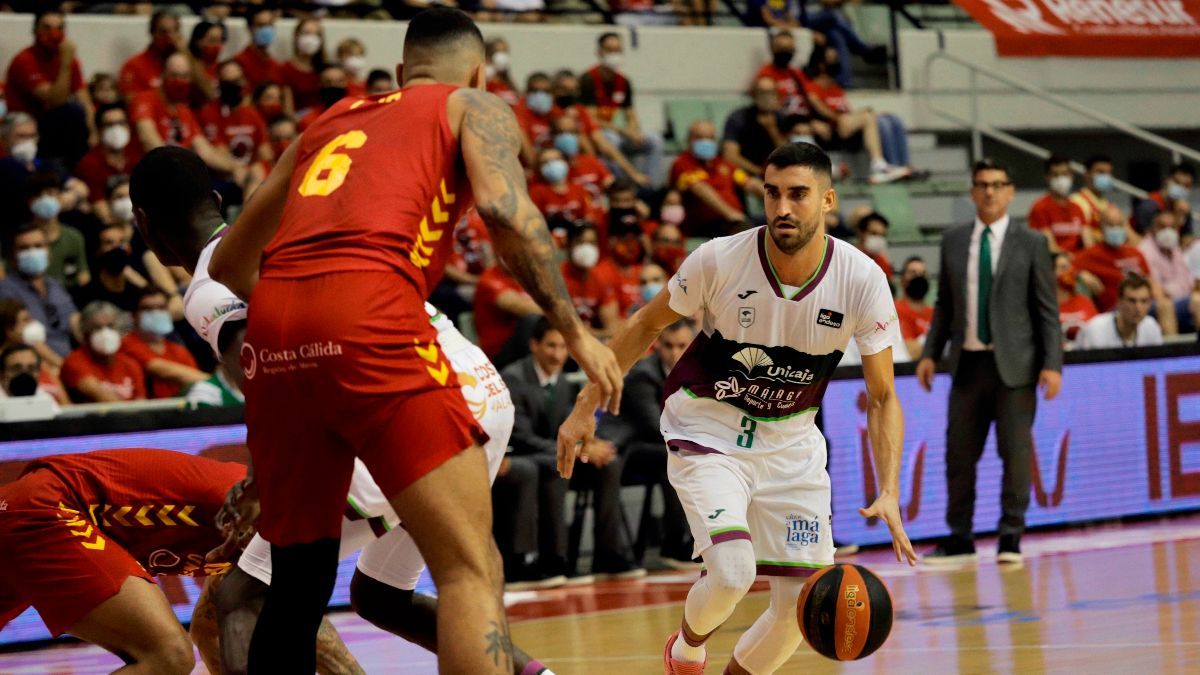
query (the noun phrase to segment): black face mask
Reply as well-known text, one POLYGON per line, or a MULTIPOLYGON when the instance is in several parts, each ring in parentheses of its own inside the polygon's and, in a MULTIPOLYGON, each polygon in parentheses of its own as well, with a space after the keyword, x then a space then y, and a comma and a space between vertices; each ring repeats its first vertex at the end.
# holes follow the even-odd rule
POLYGON ((574 106, 577 101, 577 97, 572 94, 567 94, 554 97, 556 105, 562 108, 568 108, 574 106))
POLYGON ((795 55, 795 51, 779 51, 772 54, 773 65, 780 70, 788 67, 792 61, 795 55))
POLYGON ((325 108, 329 108, 346 96, 347 92, 345 87, 322 86, 319 91, 319 95, 325 108))
POLYGON ((123 272, 129 264, 131 256, 124 248, 115 248, 100 255, 97 261, 98 266, 106 273, 112 275, 117 275, 123 272))
POLYGON ((828 75, 833 78, 837 78, 841 74, 842 70, 841 62, 825 63, 825 70, 828 75))
POLYGON ((905 289, 905 295, 910 299, 914 301, 923 301, 929 290, 929 280, 924 276, 918 276, 911 279, 905 289))
POLYGON ((243 89, 240 83, 223 81, 219 83, 219 97, 222 104, 229 107, 235 107, 241 104, 243 97, 243 89))
POLYGON ((38 378, 32 373, 23 372, 13 377, 8 383, 8 392, 11 397, 22 397, 33 396, 36 392, 38 388, 38 378))
POLYGON ((610 233, 614 236, 621 236, 630 232, 637 233, 641 233, 640 222, 640 218, 635 208, 613 208, 609 210, 610 233))

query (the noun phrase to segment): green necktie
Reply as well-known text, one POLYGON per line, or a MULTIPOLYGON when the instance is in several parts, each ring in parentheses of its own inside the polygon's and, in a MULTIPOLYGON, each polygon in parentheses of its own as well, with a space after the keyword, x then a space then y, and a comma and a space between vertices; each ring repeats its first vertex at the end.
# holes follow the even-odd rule
POLYGON ((989 317, 989 301, 993 278, 990 236, 990 226, 985 226, 981 238, 980 245, 978 279, 978 309, 977 336, 984 345, 991 343, 991 337, 989 317))

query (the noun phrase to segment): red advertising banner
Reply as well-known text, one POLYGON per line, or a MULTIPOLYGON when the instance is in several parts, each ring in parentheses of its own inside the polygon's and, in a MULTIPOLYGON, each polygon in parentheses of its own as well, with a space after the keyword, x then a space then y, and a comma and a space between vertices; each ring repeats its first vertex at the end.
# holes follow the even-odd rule
POLYGON ((1132 58, 1161 58, 1200 57, 1200 0, 953 0, 995 36, 1000 56, 1066 56, 1132 58))

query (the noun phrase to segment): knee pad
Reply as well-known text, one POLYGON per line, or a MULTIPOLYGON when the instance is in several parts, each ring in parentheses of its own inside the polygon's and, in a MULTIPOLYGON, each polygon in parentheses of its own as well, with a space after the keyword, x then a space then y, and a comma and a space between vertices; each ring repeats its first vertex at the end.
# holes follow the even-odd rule
POLYGON ((711 593, 736 595, 739 600, 753 585, 757 575, 755 558, 752 544, 749 540, 739 539, 716 544, 708 548, 703 554, 703 558, 707 574, 707 584, 711 593))

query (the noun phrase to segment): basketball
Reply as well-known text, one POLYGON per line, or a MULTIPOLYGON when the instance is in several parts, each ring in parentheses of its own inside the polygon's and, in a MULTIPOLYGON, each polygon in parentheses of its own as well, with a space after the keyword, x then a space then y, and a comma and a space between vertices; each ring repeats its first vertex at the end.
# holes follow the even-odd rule
POLYGON ((819 571, 809 579, 798 600, 798 620, 805 639, 816 652, 828 658, 843 661, 862 659, 875 652, 887 639, 893 624, 893 610, 889 591, 882 581, 868 569, 859 565, 836 564, 819 571))

